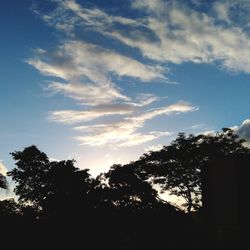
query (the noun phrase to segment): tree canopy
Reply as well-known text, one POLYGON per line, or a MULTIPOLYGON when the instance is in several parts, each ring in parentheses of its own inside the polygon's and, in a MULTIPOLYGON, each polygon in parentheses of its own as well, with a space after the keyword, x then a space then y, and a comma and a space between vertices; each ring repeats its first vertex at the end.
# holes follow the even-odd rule
MULTIPOLYGON (((84 234, 84 243, 92 244, 91 249, 100 249, 107 240, 111 239, 110 249, 150 249, 159 248, 163 245, 170 249, 182 249, 188 245, 193 249, 204 249, 203 242, 207 243, 210 238, 210 233, 204 242, 203 239, 210 228, 205 228, 200 216, 199 209, 202 205, 202 196, 204 188, 203 175, 217 162, 223 163, 232 161, 233 168, 243 158, 244 169, 250 161, 250 149, 245 147, 244 140, 240 139, 232 129, 224 129, 220 132, 207 135, 187 135, 181 132, 175 140, 158 151, 152 151, 143 155, 136 161, 123 165, 114 165, 106 172, 94 178, 89 174, 89 169, 78 169, 74 160, 53 161, 43 152, 33 145, 22 150, 11 153, 16 165, 8 174, 15 182, 15 192, 19 200, 17 203, 14 199, 0 201, 0 220, 6 227, 11 220, 10 227, 19 228, 18 233, 21 239, 30 235, 39 243, 43 242, 45 232, 47 239, 53 239, 56 245, 60 242, 68 242, 71 248, 77 246, 76 235, 81 242, 84 234), (160 192, 167 192, 183 199, 182 212, 167 201, 162 200, 156 186, 160 186, 160 192), (27 225, 28 231, 23 231, 23 225, 27 225), (55 238, 55 232, 61 235, 55 238), (39 229, 39 234, 33 228, 39 229), (81 230, 77 231, 80 226, 81 230)), ((0 187, 6 188, 5 179, 0 177, 0 187)), ((245 183, 241 186, 246 189, 248 174, 242 178, 245 183)), ((223 171, 229 170, 223 164, 223 171)), ((241 171, 239 176, 249 172, 241 171)), ((248 213, 246 208, 244 214, 248 213)))
POLYGON ((201 207, 202 185, 202 174, 204 169, 208 168, 216 158, 250 154, 250 149, 244 146, 244 140, 239 138, 238 135, 231 129, 225 128, 220 132, 207 135, 186 135, 183 133, 179 133, 176 139, 158 151, 152 151, 143 155, 139 160, 125 165, 113 165, 108 172, 100 175, 96 178, 92 178, 88 173, 88 169, 80 170, 74 166, 75 160, 61 161, 50 161, 45 153, 41 152, 36 146, 31 146, 26 148, 22 151, 16 151, 11 154, 16 163, 17 167, 8 173, 16 183, 15 191, 19 198, 19 202, 30 203, 45 210, 55 211, 70 210, 69 203, 73 207, 75 203, 79 209, 89 206, 102 208, 107 207, 134 209, 138 209, 151 208, 162 202, 157 192, 154 187, 155 184, 159 185, 161 192, 168 192, 173 195, 180 197, 185 201, 182 206, 186 208, 187 212, 195 211, 201 207))
POLYGON ((242 154, 250 154, 250 149, 244 146, 244 140, 239 138, 237 134, 232 130, 225 127, 222 131, 214 134, 206 135, 185 135, 184 133, 180 133, 176 139, 169 145, 164 147, 159 151, 155 151, 144 154, 139 160, 133 163, 135 171, 145 180, 150 180, 155 184, 160 184, 162 192, 168 191, 172 194, 183 198, 186 202, 182 205, 190 212, 197 209, 201 206, 202 178, 202 170, 209 167, 214 159, 221 157, 234 156, 242 154))
POLYGON ((21 203, 27 203, 39 207, 43 212, 50 213, 58 213, 61 211, 70 211, 70 208, 78 209, 82 209, 84 205, 87 205, 87 195, 91 185, 92 179, 88 173, 88 169, 80 170, 74 166, 74 160, 60 161, 50 161, 45 153, 41 152, 36 146, 30 146, 21 151, 17 151, 11 154, 16 162, 17 167, 8 173, 16 183, 15 191, 18 196, 21 203))
POLYGON ((129 165, 123 165, 125 166, 117 165, 113 165, 110 170, 106 173, 100 176, 102 180, 106 183, 106 187, 109 191, 107 192, 108 198, 112 203, 115 206, 120 208, 137 209, 151 208, 160 202, 157 199, 157 193, 150 184, 143 180, 133 171, 133 167, 129 165))

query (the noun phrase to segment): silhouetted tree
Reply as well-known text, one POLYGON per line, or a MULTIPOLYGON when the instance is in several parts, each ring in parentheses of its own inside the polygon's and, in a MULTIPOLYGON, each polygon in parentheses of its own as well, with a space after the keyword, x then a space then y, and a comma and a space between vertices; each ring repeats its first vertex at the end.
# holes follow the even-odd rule
POLYGON ((21 206, 13 199, 5 199, 0 201, 0 216, 1 218, 5 217, 11 217, 19 215, 21 215, 21 206))
POLYGON ((100 183, 104 183, 103 188, 104 192, 102 194, 106 196, 106 200, 110 202, 115 208, 126 209, 131 211, 147 209, 151 209, 161 205, 162 201, 158 196, 157 192, 150 183, 142 179, 140 175, 136 173, 135 169, 133 164, 128 164, 123 166, 121 165, 113 165, 110 170, 106 173, 99 176, 100 183))
POLYGON ((201 198, 202 186, 201 179, 202 169, 207 168, 213 159, 220 157, 230 156, 240 154, 249 154, 250 150, 244 146, 244 140, 240 139, 231 129, 224 128, 222 132, 210 135, 192 135, 186 136, 184 133, 180 133, 176 139, 168 146, 164 146, 162 150, 145 154, 141 157, 139 161, 134 162, 135 171, 145 179, 149 179, 156 184, 161 184, 162 192, 169 191, 170 193, 185 199, 184 205, 189 213, 193 210, 195 210, 201 206, 201 198))
MULTIPOLYGON (((38 243, 44 248, 60 247, 77 248, 79 244, 90 245, 90 249, 100 249, 107 242, 109 249, 159 249, 163 246, 167 249, 183 249, 187 247, 191 249, 203 249, 208 241, 210 228, 204 228, 208 225, 202 221, 203 211, 192 216, 176 209, 167 202, 161 200, 153 184, 160 185, 162 192, 168 191, 172 194, 182 197, 186 201, 183 205, 189 213, 201 207, 202 175, 217 159, 235 160, 244 158, 247 163, 250 158, 250 150, 244 146, 244 142, 230 129, 223 129, 222 132, 209 135, 186 135, 182 132, 169 146, 164 146, 162 150, 145 154, 137 161, 124 165, 113 165, 107 173, 100 174, 96 179, 92 178, 87 169, 81 170, 75 167, 75 160, 59 161, 50 161, 45 153, 41 152, 36 146, 30 146, 21 151, 16 151, 11 154, 16 163, 16 167, 7 174, 16 182, 15 191, 19 199, 19 204, 13 200, 0 201, 0 220, 2 228, 15 228, 15 235, 8 235, 8 229, 4 237, 8 237, 9 241, 14 238, 20 249, 20 242, 24 242, 24 247, 33 240, 34 245, 38 243)), ((0 187, 6 187, 0 179, 0 187)), ((247 174, 243 181, 247 184, 247 174)))
POLYGON ((54 161, 50 162, 46 154, 42 152, 35 146, 25 148, 23 151, 17 151, 11 154, 16 162, 17 167, 8 173, 16 183, 15 191, 18 196, 21 203, 31 204, 35 207, 39 207, 41 211, 47 215, 53 215, 63 213, 70 213, 73 209, 82 208, 87 202, 87 197, 91 184, 92 180, 87 170, 80 170, 74 166, 74 160, 62 161, 54 161))
POLYGON ((51 168, 45 176, 45 180, 48 191, 46 198, 43 200, 42 204, 43 208, 48 210, 50 213, 57 214, 61 211, 65 214, 72 212, 79 215, 80 211, 81 212, 90 207, 89 194, 91 187, 93 181, 88 172, 88 169, 81 170, 75 167, 74 166, 74 160, 66 160, 68 161, 51 162, 51 168))
POLYGON ((35 146, 31 146, 26 148, 22 151, 16 151, 11 154, 13 158, 16 162, 17 167, 8 173, 16 183, 14 191, 18 195, 20 203, 21 202, 31 203, 37 205, 41 205, 47 196, 48 192, 48 189, 45 176, 49 171, 51 169, 51 165, 49 160, 46 154, 42 152, 35 146))
MULTIPOLYGON (((165 238, 167 236, 163 234, 171 235, 175 235, 177 227, 184 225, 180 222, 183 218, 181 213, 173 206, 161 200, 158 196, 157 191, 153 188, 151 184, 141 178, 142 177, 135 172, 134 164, 128 164, 124 165, 113 165, 107 173, 102 174, 98 177, 100 186, 98 200, 103 202, 102 204, 109 212, 108 220, 102 224, 109 224, 110 228, 114 228, 116 229, 114 233, 117 241, 119 241, 118 249, 145 249, 159 246, 162 241, 159 237, 165 238), (160 224, 168 226, 164 230, 159 226, 160 224)), ((170 245, 174 242, 174 238, 169 235, 168 243, 165 243, 166 247, 170 245)), ((179 233, 183 229, 179 229, 179 233)), ((185 217, 183 221, 185 222, 185 217)))

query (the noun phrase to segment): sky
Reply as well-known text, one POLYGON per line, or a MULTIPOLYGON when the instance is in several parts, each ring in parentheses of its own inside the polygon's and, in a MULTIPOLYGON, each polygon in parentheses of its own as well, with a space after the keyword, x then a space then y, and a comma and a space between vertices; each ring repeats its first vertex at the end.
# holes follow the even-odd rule
POLYGON ((76 159, 78 168, 88 168, 93 176, 108 170, 112 164, 126 163, 137 159, 144 153, 168 144, 181 132, 198 134, 210 131, 219 131, 223 127, 231 127, 242 137, 250 141, 250 10, 250 2, 246 0, 222 0, 218 1, 192 0, 183 1, 171 0, 43 0, 2 0, 0 4, 0 29, 1 35, 0 60, 0 171, 11 170, 15 165, 9 154, 16 150, 21 150, 30 145, 35 145, 53 160, 76 159))

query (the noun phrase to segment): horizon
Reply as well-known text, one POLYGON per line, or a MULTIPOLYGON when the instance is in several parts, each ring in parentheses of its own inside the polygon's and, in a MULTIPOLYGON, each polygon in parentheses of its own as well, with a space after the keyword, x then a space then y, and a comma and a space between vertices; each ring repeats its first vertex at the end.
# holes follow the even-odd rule
POLYGON ((0 112, 2 119, 0 126, 0 169, 12 170, 14 163, 9 153, 34 144, 52 159, 61 160, 75 158, 78 168, 88 168, 93 176, 107 170, 113 164, 124 164, 137 159, 148 150, 156 150, 172 141, 179 132, 198 134, 210 131, 220 131, 222 127, 231 127, 243 138, 250 141, 250 104, 249 100, 250 86, 249 82, 250 64, 250 3, 245 0, 233 1, 229 0, 206 3, 195 0, 183 1, 145 0, 103 1, 97 0, 91 1, 59 0, 43 1, 29 0, 23 1, 2 1, 0 20, 2 35, 0 70, 1 74, 0 95, 0 112))

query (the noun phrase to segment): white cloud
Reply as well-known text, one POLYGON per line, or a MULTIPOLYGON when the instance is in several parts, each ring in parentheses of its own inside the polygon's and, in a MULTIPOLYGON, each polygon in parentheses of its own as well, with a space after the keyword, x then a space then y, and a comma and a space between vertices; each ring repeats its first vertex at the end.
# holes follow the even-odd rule
POLYGON ((126 147, 138 145, 151 141, 163 136, 168 136, 172 134, 171 132, 167 132, 153 131, 149 132, 151 133, 145 134, 137 133, 131 134, 127 141, 123 142, 118 146, 122 147, 126 147))
MULTIPOLYGON (((175 0, 166 1, 160 0, 133 0, 130 7, 138 9, 145 12, 143 17, 133 19, 123 16, 112 15, 112 11, 108 13, 94 5, 90 7, 84 3, 80 4, 73 0, 66 1, 57 1, 58 7, 48 15, 44 15, 43 19, 51 25, 55 27, 64 30, 66 26, 70 37, 76 37, 80 30, 89 30, 101 33, 102 35, 112 37, 129 46, 140 50, 143 56, 151 59, 157 62, 169 62, 177 64, 186 62, 203 63, 210 63, 219 62, 225 68, 232 71, 239 71, 250 73, 250 43, 249 34, 243 29, 249 26, 250 20, 250 4, 248 0, 241 0, 237 1, 229 0, 214 1, 209 4, 203 1, 192 1, 196 6, 200 6, 204 5, 207 12, 202 12, 200 8, 190 8, 187 2, 175 0), (227 25, 221 24, 220 21, 224 21, 227 25)), ((107 63, 107 70, 121 76, 126 75, 139 78, 144 81, 148 81, 159 77, 166 80, 161 69, 146 67, 150 71, 146 74, 141 74, 145 69, 145 65, 141 65, 137 62, 133 62, 128 67, 124 67, 126 59, 118 57, 111 51, 111 56, 106 58, 118 60, 116 66, 113 62, 110 66, 110 60, 103 58, 102 52, 100 53, 101 63, 107 63)), ((47 65, 40 61, 36 61, 31 63, 45 72, 48 72, 47 65)), ((53 68, 50 73, 53 74, 63 74, 59 69, 53 68)), ((90 44, 87 49, 93 55, 90 44)), ((79 48, 84 51, 83 55, 86 55, 86 49, 79 48)), ((71 50, 75 50, 75 44, 71 50)))
POLYGON ((72 41, 65 44, 61 48, 59 53, 63 55, 62 61, 66 57, 71 58, 67 63, 67 67, 69 62, 74 68, 74 77, 83 75, 87 76, 90 80, 94 81, 101 81, 106 78, 106 73, 108 72, 117 74, 119 76, 125 76, 137 78, 143 81, 149 81, 158 78, 165 78, 162 74, 161 70, 157 67, 149 66, 143 64, 136 60, 122 55, 110 50, 95 45, 77 41, 72 41))
POLYGON ((101 84, 89 83, 86 84, 82 83, 68 83, 52 82, 48 85, 47 89, 52 93, 61 93, 68 97, 69 97, 75 100, 80 104, 93 106, 103 104, 111 103, 115 101, 120 100, 129 101, 130 98, 122 94, 120 90, 111 82, 108 81, 101 84))
MULTIPOLYGON (((102 117, 106 116, 123 115, 129 115, 133 113, 138 111, 145 106, 149 105, 160 98, 150 94, 143 93, 137 96, 137 102, 133 102, 129 101, 117 103, 97 105, 94 106, 85 110, 62 110, 50 111, 48 118, 49 120, 66 124, 72 124, 89 121, 102 117)), ((95 104, 97 104, 97 100, 95 100, 95 104)))
POLYGON ((154 151, 158 151, 162 149, 163 147, 163 145, 161 144, 156 144, 158 145, 153 145, 149 146, 143 150, 147 151, 146 152, 154 151))
POLYGON ((138 129, 143 127, 146 121, 152 119, 157 116, 184 113, 195 111, 199 108, 183 102, 180 102, 175 104, 160 108, 151 110, 143 113, 144 114, 134 114, 131 116, 126 117, 121 121, 111 123, 103 124, 86 125, 82 126, 75 127, 75 131, 76 130, 83 133, 84 135, 75 137, 81 144, 95 146, 109 144, 115 144, 120 147, 124 146, 128 146, 137 145, 156 139, 162 136, 171 135, 171 132, 162 132, 152 131, 146 134, 144 134, 137 132, 138 129))
MULTIPOLYGON (((198 40, 206 32, 202 31, 203 25, 214 28, 213 20, 208 17, 182 8, 178 9, 176 4, 172 4, 159 0, 150 0, 134 1, 132 7, 146 10, 146 15, 142 18, 129 18, 112 14, 112 11, 106 12, 91 3, 78 3, 74 0, 54 0, 57 5, 55 10, 45 15, 38 13, 48 24, 63 32, 67 38, 60 43, 54 51, 37 50, 33 58, 28 59, 27 62, 46 76, 61 78, 59 80, 51 80, 48 85, 47 90, 54 94, 59 93, 75 100, 78 104, 82 105, 81 109, 57 110, 49 112, 49 120, 69 124, 79 124, 75 129, 83 134, 75 138, 85 145, 102 145, 111 144, 122 147, 137 145, 154 140, 162 136, 170 135, 170 132, 151 131, 142 133, 139 129, 143 128, 145 122, 161 115, 169 115, 196 111, 198 108, 184 102, 180 102, 166 107, 161 107, 145 111, 144 107, 151 104, 161 98, 148 94, 140 94, 134 99, 123 93, 122 86, 118 87, 116 81, 129 77, 136 82, 168 81, 166 74, 168 70, 166 62, 180 63, 188 61, 199 62, 211 62, 215 60, 207 51, 208 44, 199 44, 198 40), (104 43, 98 39, 86 42, 83 33, 91 31, 103 35, 104 43), (126 50, 122 51, 124 44, 134 48, 136 53, 129 56, 125 55, 126 50), (98 118, 108 117, 109 123, 96 123, 98 118), (109 49, 107 43, 110 39, 119 45, 109 49)), ((213 39, 218 39, 215 33, 213 39)))
MULTIPOLYGON (((106 31, 107 34, 132 47, 139 49, 144 56, 156 61, 167 62, 178 64, 186 62, 203 63, 207 63, 220 62, 223 67, 232 71, 240 71, 250 73, 250 42, 249 35, 236 25, 223 26, 216 23, 219 19, 204 13, 198 12, 187 7, 175 1, 171 1, 164 5, 162 1, 157 1, 155 6, 150 8, 156 15, 151 14, 145 17, 144 23, 147 23, 148 33, 153 33, 157 39, 151 40, 147 39, 144 32, 141 36, 134 38, 128 31, 126 34, 115 28, 110 31, 106 31)), ((220 19, 225 19, 229 22, 229 17, 227 13, 229 7, 224 2, 219 4, 213 6, 220 14, 220 19)), ((144 3, 149 3, 152 1, 143 1, 137 5, 143 7, 144 3)), ((146 6, 150 7, 150 3, 146 6)))
POLYGON ((136 60, 99 46, 87 43, 83 41, 72 41, 67 42, 59 47, 55 52, 46 54, 46 59, 44 54, 38 54, 36 58, 28 59, 27 62, 41 72, 42 74, 59 77, 66 80, 78 79, 82 77, 86 77, 93 82, 106 82, 108 77, 106 73, 113 73, 121 77, 125 76, 130 77, 137 78, 142 81, 150 81, 157 78, 164 79, 163 69, 158 66, 152 66, 146 65, 136 60))
POLYGON ((146 93, 140 93, 136 98, 136 102, 127 102, 127 104, 137 107, 143 107, 151 104, 156 101, 160 99, 164 99, 168 97, 164 96, 165 97, 159 97, 152 94, 146 93))
POLYGON ((132 25, 138 23, 132 19, 120 16, 115 16, 109 15, 103 11, 97 8, 84 8, 74 0, 68 0, 66 1, 62 1, 61 10, 60 8, 58 9, 62 12, 66 10, 70 10, 76 14, 79 18, 85 21, 89 25, 93 26, 93 25, 97 26, 110 24, 114 22, 116 22, 122 24, 127 24, 132 25))
POLYGON ((75 139, 79 141, 81 145, 98 146, 105 145, 109 145, 117 147, 126 147, 138 145, 151 141, 163 136, 168 136, 172 134, 171 132, 152 131, 148 133, 134 133, 138 129, 132 125, 130 128, 128 124, 123 124, 123 128, 119 128, 118 124, 102 124, 102 126, 98 126, 98 125, 90 127, 86 127, 82 126, 80 127, 76 127, 77 131, 85 132, 89 129, 90 134, 75 137, 75 139))
POLYGON ((186 102, 185 102, 182 101, 175 104, 170 105, 166 107, 162 107, 160 108, 154 109, 139 116, 131 118, 127 118, 130 120, 135 123, 139 123, 137 124, 143 123, 147 120, 149 120, 155 117, 155 116, 164 115, 168 115, 176 113, 184 113, 188 112, 197 111, 198 109, 198 107, 193 106, 186 102))
POLYGON ((5 177, 6 175, 8 171, 8 170, 4 165, 0 159, 0 174, 4 175, 5 177))
POLYGON ((241 125, 237 127, 236 125, 234 128, 234 130, 236 130, 240 137, 246 140, 249 145, 250 143, 250 119, 247 119, 243 121, 241 125))
POLYGON ((28 59, 27 62, 38 70, 43 74, 47 76, 52 76, 60 78, 66 81, 66 83, 55 81, 53 81, 49 84, 47 89, 55 93, 62 93, 67 96, 81 102, 82 104, 93 105, 104 103, 110 103, 116 100, 129 100, 128 97, 121 93, 121 90, 111 81, 112 75, 116 75, 118 77, 127 77, 136 78, 142 81, 150 81, 156 79, 165 79, 162 68, 158 66, 152 66, 146 65, 134 59, 122 55, 115 52, 96 45, 90 44, 83 41, 68 41, 62 45, 54 52, 41 52, 39 50, 34 58, 28 59))
POLYGON ((109 107, 101 106, 101 107, 90 110, 83 111, 73 110, 68 110, 54 111, 50 112, 49 119, 53 121, 60 122, 68 124, 72 124, 82 122, 90 121, 100 117, 106 116, 117 115, 122 115, 129 114, 133 111, 127 106, 118 105, 114 105, 109 107))

